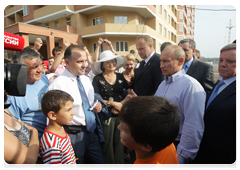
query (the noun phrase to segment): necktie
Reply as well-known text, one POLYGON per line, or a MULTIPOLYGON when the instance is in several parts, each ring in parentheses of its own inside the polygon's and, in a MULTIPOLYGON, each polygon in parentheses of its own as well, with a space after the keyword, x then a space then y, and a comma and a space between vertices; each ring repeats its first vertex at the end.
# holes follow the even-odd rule
POLYGON ((140 70, 144 67, 145 63, 145 60, 142 60, 140 63, 139 70, 140 70))
POLYGON ((207 106, 206 109, 209 105, 218 94, 218 91, 220 87, 224 84, 224 81, 220 81, 215 87, 210 97, 209 98, 208 103, 207 101, 207 106))
POLYGON ((78 75, 77 80, 79 89, 82 99, 83 104, 83 108, 85 115, 86 123, 86 127, 88 131, 92 132, 94 131, 96 127, 96 123, 95 118, 92 111, 90 111, 90 106, 86 93, 79 77, 78 75))
POLYGON ((187 72, 187 68, 189 67, 185 64, 184 63, 183 68, 185 72, 186 74, 187 72))

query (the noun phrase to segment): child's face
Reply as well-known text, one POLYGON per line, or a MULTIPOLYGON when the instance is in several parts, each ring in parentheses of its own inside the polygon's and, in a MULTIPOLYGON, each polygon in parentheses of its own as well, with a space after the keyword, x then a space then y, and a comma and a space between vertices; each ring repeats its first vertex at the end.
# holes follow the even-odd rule
POLYGON ((56 122, 61 125, 63 124, 67 124, 66 125, 70 124, 72 120, 75 113, 73 110, 73 102, 71 101, 67 101, 64 106, 62 106, 58 113, 57 112, 56 116, 57 117, 56 122))
POLYGON ((126 123, 122 122, 118 125, 118 130, 119 128, 120 132, 121 143, 128 148, 133 149, 135 149, 138 144, 135 141, 132 137, 128 126, 126 123))

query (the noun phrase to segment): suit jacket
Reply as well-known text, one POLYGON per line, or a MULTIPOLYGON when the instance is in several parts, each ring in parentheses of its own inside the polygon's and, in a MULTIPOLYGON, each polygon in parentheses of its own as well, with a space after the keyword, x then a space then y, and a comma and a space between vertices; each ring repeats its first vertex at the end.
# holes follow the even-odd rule
POLYGON ((134 92, 139 96, 147 96, 154 95, 160 83, 163 81, 163 77, 162 72, 160 68, 160 59, 159 61, 160 55, 155 52, 152 57, 144 67, 137 70, 136 74, 135 72, 133 87, 134 92))
POLYGON ((101 102, 102 106, 102 108, 101 112, 97 113, 95 113, 96 119, 96 125, 97 133, 99 137, 100 142, 105 142, 104 136, 103 133, 101 124, 100 120, 106 120, 110 118, 111 114, 111 113, 108 108, 108 107, 105 103, 100 95, 96 93, 94 93, 94 101, 99 100, 97 101, 101 102))
POLYGON ((236 159, 236 81, 234 81, 218 94, 214 100, 210 103, 208 107, 205 111, 204 121, 205 125, 204 135, 203 136, 197 156, 194 161, 194 163, 213 164, 227 164, 234 163, 236 159))
POLYGON ((196 79, 203 87, 207 95, 211 92, 212 88, 214 85, 215 81, 214 77, 213 66, 209 64, 205 63, 194 58, 194 59, 191 65, 186 74, 187 74, 196 79))

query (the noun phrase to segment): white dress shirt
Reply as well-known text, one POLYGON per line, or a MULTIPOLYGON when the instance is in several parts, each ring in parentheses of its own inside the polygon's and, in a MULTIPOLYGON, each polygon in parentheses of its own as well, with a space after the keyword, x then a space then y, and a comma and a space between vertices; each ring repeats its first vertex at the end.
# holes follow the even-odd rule
POLYGON ((155 52, 154 50, 145 60, 145 64, 144 67, 147 63, 152 57, 155 52))
MULTIPOLYGON (((72 96, 74 100, 73 105, 74 105, 73 109, 75 113, 75 114, 71 123, 71 125, 81 125, 86 126, 85 116, 82 104, 82 99, 79 90, 77 80, 77 76, 76 76, 71 73, 66 69, 65 70, 65 71, 52 82, 47 89, 46 92, 50 90, 61 90, 66 92, 72 96)), ((83 75, 81 75, 80 78, 84 88, 90 104, 92 107, 92 105, 94 101, 94 90, 92 84, 90 80, 87 76, 83 75)))

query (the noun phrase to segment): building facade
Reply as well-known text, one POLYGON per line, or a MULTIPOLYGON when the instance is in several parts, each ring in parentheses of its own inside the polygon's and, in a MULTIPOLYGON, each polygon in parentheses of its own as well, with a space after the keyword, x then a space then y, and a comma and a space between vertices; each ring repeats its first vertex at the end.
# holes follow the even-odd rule
POLYGON ((177 5, 177 11, 178 15, 177 20, 177 36, 179 37, 179 41, 186 38, 194 39, 194 35, 195 17, 195 5, 177 5))
MULTIPOLYGON (((110 40, 117 54, 122 55, 127 55, 132 50, 136 50, 135 42, 138 35, 150 35, 154 41, 153 46, 156 52, 160 54, 160 47, 163 42, 167 41, 176 44, 179 42, 179 38, 188 38, 194 38, 194 12, 190 12, 190 16, 188 16, 187 6, 165 5, 138 5, 134 6, 112 5, 8 5, 4 11, 4 31, 10 33, 17 34, 24 37, 25 41, 25 46, 33 45, 35 38, 39 37, 46 41, 46 43, 42 48, 42 52, 45 59, 49 58, 52 54, 51 51, 55 46, 63 44, 65 40, 77 43, 80 45, 84 45, 88 48, 89 52, 93 55, 99 37, 110 40), (190 21, 190 27, 187 20, 193 17, 193 21, 190 21), (179 18, 180 12, 183 17, 179 18), (193 27, 191 27, 191 23, 193 23, 193 27), (188 27, 190 32, 188 34, 188 27), (179 29, 181 27, 183 31, 179 29)), ((107 50, 108 46, 103 44, 101 50, 102 51, 107 50)))

